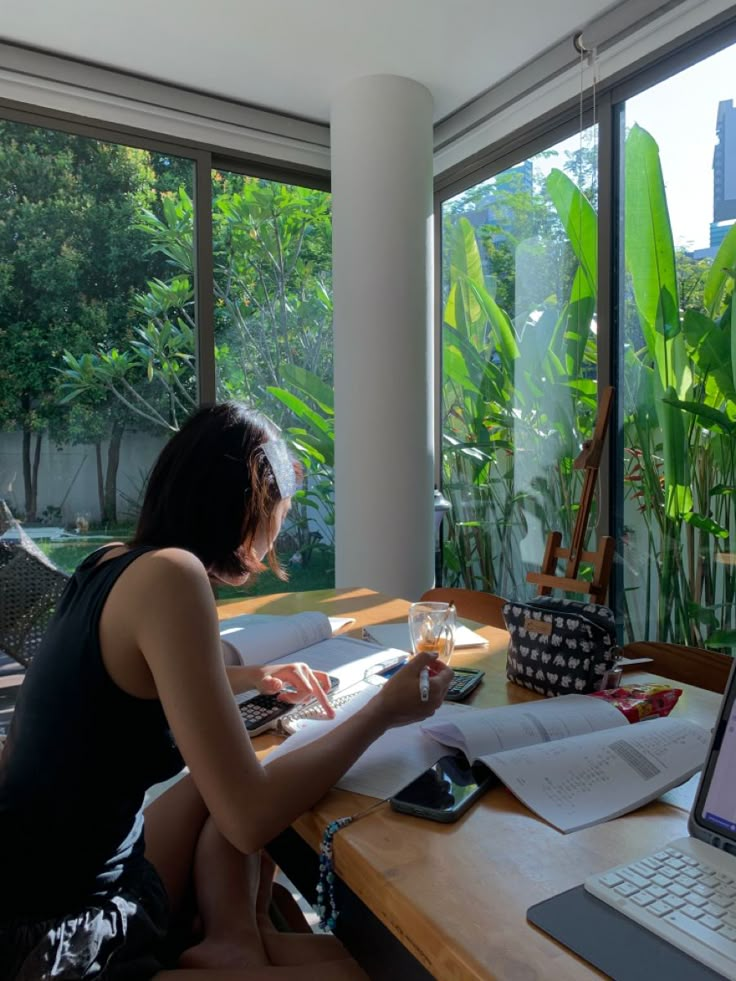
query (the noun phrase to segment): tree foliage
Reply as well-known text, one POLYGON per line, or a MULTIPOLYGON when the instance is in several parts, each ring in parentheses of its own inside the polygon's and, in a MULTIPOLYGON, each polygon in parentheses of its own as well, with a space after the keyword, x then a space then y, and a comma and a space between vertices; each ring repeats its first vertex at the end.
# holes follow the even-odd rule
MULTIPOLYGON (((59 398, 59 370, 63 350, 81 351, 93 344, 111 345, 123 337, 129 323, 131 290, 144 281, 145 264, 142 235, 133 229, 136 213, 151 202, 153 178, 149 155, 142 151, 0 120, 0 343, 4 352, 0 369, 0 427, 22 429, 26 516, 34 518, 37 506, 40 445, 46 433, 57 442, 79 440, 79 413, 71 416, 59 398)), ((89 435, 100 438, 104 435, 98 428, 89 435)))

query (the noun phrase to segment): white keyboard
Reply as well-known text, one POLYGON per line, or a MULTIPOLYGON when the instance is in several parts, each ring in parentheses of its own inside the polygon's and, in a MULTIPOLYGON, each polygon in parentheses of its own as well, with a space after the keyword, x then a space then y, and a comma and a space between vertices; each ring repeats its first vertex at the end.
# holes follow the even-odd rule
POLYGON ((736 981, 736 858, 718 849, 690 837, 671 842, 664 849, 630 864, 614 868, 585 880, 586 890, 659 936, 732 981, 736 981))

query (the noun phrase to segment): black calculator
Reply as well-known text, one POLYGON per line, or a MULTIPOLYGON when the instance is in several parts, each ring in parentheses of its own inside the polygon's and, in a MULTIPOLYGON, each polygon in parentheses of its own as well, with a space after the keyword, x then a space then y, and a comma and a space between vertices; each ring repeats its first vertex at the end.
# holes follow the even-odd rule
POLYGON ((453 668, 454 676, 444 700, 449 701, 463 701, 478 685, 484 676, 485 672, 477 669, 461 668, 453 668))
MULTIPOLYGON (((294 704, 282 701, 278 697, 278 693, 272 694, 259 693, 239 704, 239 710, 249 735, 254 736, 274 727, 278 720, 287 713, 297 708, 316 703, 316 698, 294 704)), ((338 677, 329 675, 330 687, 329 692, 333 692, 340 683, 338 677)))

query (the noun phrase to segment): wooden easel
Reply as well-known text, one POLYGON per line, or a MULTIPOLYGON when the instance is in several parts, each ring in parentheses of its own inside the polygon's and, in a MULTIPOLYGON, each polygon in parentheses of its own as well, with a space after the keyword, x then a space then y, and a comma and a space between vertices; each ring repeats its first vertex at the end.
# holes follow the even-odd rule
POLYGON ((526 577, 528 582, 538 585, 538 595, 549 595, 553 589, 588 594, 593 602, 603 603, 606 597, 615 549, 615 540, 607 535, 600 539, 596 552, 583 551, 583 546, 613 399, 614 389, 610 386, 603 391, 598 416, 592 439, 584 444, 583 449, 573 465, 575 469, 585 469, 585 475, 579 508, 574 526, 570 548, 561 548, 562 534, 556 531, 548 534, 544 556, 540 573, 529 572, 526 577), (593 581, 581 580, 578 576, 580 561, 593 564, 593 581), (567 560, 563 577, 555 574, 559 560, 567 560))

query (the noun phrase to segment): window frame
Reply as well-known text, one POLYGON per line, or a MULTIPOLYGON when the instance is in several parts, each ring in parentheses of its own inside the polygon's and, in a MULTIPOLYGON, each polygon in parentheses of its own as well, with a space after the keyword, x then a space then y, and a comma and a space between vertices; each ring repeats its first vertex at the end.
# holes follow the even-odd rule
MULTIPOLYGON (((623 189, 624 108, 626 100, 736 43, 736 11, 726 11, 664 46, 605 81, 595 92, 589 87, 578 97, 565 103, 436 177, 434 200, 434 251, 435 479, 436 486, 441 488, 442 468, 441 394, 442 390, 442 206, 447 200, 505 171, 594 123, 598 124, 598 278, 597 343, 598 387, 613 385, 616 394, 621 390, 623 367, 619 350, 620 333, 619 312, 623 307, 624 280, 619 267, 623 232, 619 215, 623 189)), ((608 603, 618 613, 623 601, 623 565, 620 545, 624 520, 623 469, 622 447, 623 406, 615 393, 609 430, 608 449, 600 463, 598 536, 611 535, 618 545, 610 583, 608 603)))

